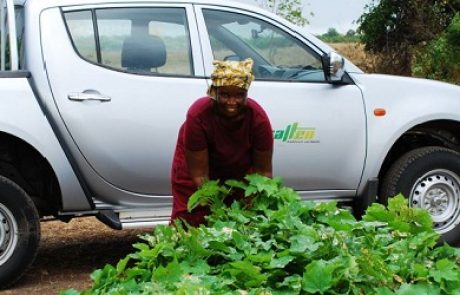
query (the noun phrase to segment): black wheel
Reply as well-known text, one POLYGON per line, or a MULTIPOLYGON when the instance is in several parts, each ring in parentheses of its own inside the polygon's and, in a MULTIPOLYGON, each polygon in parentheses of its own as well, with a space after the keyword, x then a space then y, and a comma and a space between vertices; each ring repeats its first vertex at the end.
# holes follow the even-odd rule
POLYGON ((424 147, 409 152, 396 161, 389 170, 384 178, 380 193, 380 198, 386 205, 388 197, 401 193, 407 198, 410 206, 414 207, 425 208, 432 215, 434 229, 442 235, 443 240, 453 245, 459 245, 460 239, 460 153, 443 147, 424 147))
POLYGON ((40 236, 40 226, 39 217, 35 205, 27 194, 18 185, 6 178, 0 176, 0 289, 6 288, 16 282, 32 263, 36 255, 38 249, 40 236))

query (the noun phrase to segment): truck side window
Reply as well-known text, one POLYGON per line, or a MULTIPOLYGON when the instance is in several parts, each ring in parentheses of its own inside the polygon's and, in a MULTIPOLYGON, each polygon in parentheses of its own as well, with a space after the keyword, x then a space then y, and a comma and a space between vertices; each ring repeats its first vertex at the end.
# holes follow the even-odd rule
MULTIPOLYGON (((91 29, 91 31, 97 31, 95 50, 97 58, 89 57, 88 41, 90 37, 81 33, 82 28, 78 26, 73 29, 69 22, 70 13, 65 13, 65 17, 68 24, 70 33, 76 48, 82 57, 106 67, 133 73, 146 74, 193 76, 193 67, 190 40, 185 9, 179 8, 162 8, 107 8, 94 10, 97 30, 91 29)), ((91 11, 84 11, 89 14, 88 18, 91 19, 91 11)))
POLYGON ((85 11, 81 11, 71 12, 65 13, 65 17, 67 25, 69 32, 72 37, 74 47, 80 55, 82 57, 90 61, 97 62, 96 44, 96 40, 95 38, 91 11, 87 10, 85 11))
POLYGON ((234 60, 240 60, 251 57, 254 61, 254 72, 257 79, 282 80, 307 81, 325 81, 320 55, 312 50, 301 41, 277 27, 263 20, 251 16, 223 11, 208 9, 204 9, 203 13, 209 36, 213 53, 215 59, 234 60))

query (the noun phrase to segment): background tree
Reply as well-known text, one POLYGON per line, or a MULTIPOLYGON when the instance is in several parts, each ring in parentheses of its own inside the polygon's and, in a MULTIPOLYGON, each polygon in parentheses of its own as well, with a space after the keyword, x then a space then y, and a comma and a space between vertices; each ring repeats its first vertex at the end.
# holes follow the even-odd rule
POLYGON ((415 56, 420 49, 439 36, 446 30, 460 6, 460 0, 407 0, 403 1, 393 0, 374 0, 366 7, 367 11, 361 17, 359 21, 360 25, 358 31, 362 36, 362 40, 365 45, 365 49, 377 55, 378 63, 377 71, 395 74, 408 75, 412 74, 412 68, 415 56))
POLYGON ((323 34, 318 36, 322 41, 329 43, 339 43, 344 41, 344 36, 339 33, 335 28, 329 28, 327 32, 323 34))
MULTIPOLYGON (((303 13, 304 6, 301 0, 255 0, 259 6, 276 14, 295 24, 300 26, 304 26, 309 23, 307 17, 303 13)), ((310 14, 311 16, 314 14, 310 14)))
POLYGON ((342 34, 338 32, 335 28, 329 28, 327 32, 321 35, 317 36, 318 37, 323 41, 329 43, 359 43, 360 39, 360 36, 353 30, 352 29, 348 30, 346 34, 342 34))
POLYGON ((416 76, 440 80, 460 84, 460 13, 457 13, 445 32, 422 48, 417 54, 413 68, 413 75, 416 76))
POLYGON ((329 28, 327 32, 328 33, 323 34, 323 37, 329 38, 333 39, 331 38, 336 38, 340 36, 341 36, 338 31, 334 28, 329 28))
POLYGON ((356 31, 352 29, 349 29, 346 34, 345 36, 349 38, 354 38, 356 35, 356 31))

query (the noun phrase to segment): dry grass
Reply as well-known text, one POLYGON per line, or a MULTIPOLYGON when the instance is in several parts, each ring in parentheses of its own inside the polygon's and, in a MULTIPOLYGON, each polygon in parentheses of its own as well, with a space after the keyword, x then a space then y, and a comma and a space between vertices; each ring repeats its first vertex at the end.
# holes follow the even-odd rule
POLYGON ((364 45, 360 43, 332 43, 328 44, 335 49, 341 54, 348 59, 365 72, 371 73, 375 72, 376 66, 376 61, 375 57, 368 53, 364 49, 364 45))

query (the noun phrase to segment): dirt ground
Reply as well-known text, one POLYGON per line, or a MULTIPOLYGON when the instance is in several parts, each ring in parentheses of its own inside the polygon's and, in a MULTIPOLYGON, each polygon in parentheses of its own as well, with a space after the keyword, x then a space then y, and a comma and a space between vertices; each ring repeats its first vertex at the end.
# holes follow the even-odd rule
POLYGON ((103 267, 107 263, 113 264, 134 250, 131 245, 139 240, 136 235, 152 231, 148 229, 140 230, 127 230, 119 231, 110 229, 93 217, 75 218, 69 224, 58 221, 42 222, 42 237, 39 251, 36 259, 32 266, 18 283, 6 291, 0 291, 0 295, 29 295, 38 294, 42 295, 57 294, 61 291, 70 288, 81 290, 87 288, 91 285, 90 274, 93 270, 103 267))

